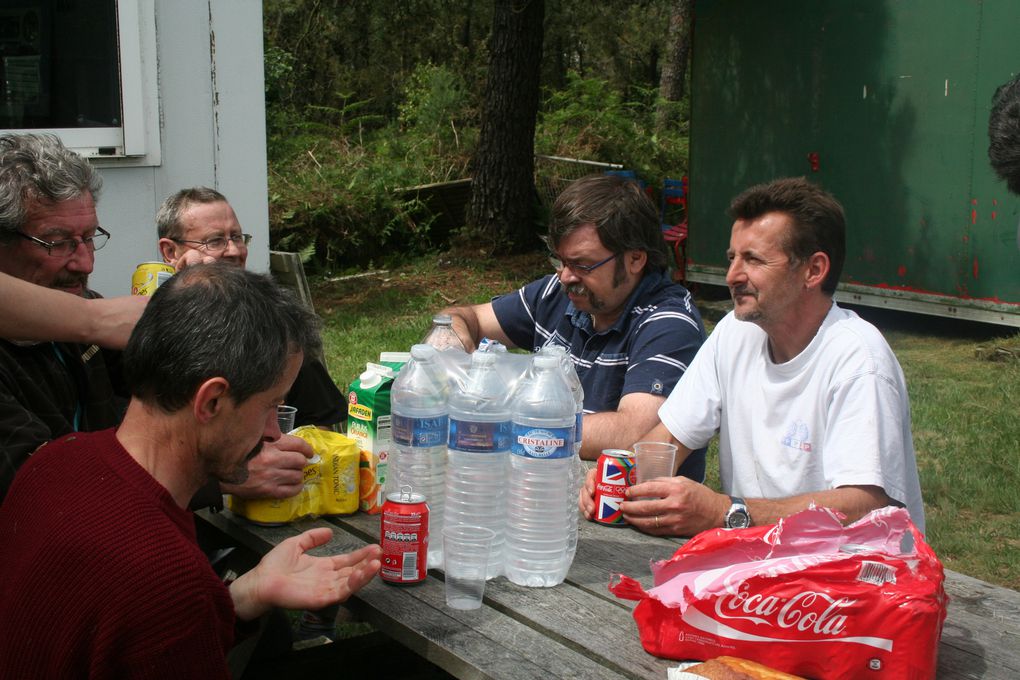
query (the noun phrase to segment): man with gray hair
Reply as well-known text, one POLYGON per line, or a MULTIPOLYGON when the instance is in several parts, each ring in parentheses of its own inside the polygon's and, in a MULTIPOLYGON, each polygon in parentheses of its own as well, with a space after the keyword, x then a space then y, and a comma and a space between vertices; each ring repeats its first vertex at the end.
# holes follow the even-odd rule
MULTIPOLYGON (((98 297, 88 289, 88 276, 93 270, 95 251, 103 247, 111 235, 99 225, 95 208, 102 180, 87 161, 65 148, 56 137, 47 135, 0 135, 0 272, 39 285, 86 298, 98 297)), ((0 340, 0 499, 6 491, 16 470, 41 444, 69 432, 102 429, 117 424, 125 401, 124 395, 118 395, 107 366, 118 359, 97 346, 62 343, 20 343, 0 340)))
MULTIPOLYGON (((244 233, 233 209, 224 195, 215 189, 199 186, 178 191, 166 198, 156 215, 159 249, 164 261, 172 265, 179 271, 193 264, 223 261, 241 268, 245 268, 251 235, 244 233)), ((302 367, 287 398, 287 403, 297 408, 296 425, 331 426, 346 418, 345 401, 320 359, 309 355, 302 367)))
POLYGON ((226 655, 234 643, 235 625, 253 621, 272 607, 317 608, 344 600, 368 582, 379 569, 381 549, 374 544, 348 554, 314 557, 307 552, 329 541, 330 529, 314 528, 275 547, 249 572, 226 585, 216 575, 196 543, 194 520, 186 505, 208 478, 235 485, 246 481, 248 464, 265 444, 281 438, 276 414, 307 352, 315 351, 318 341, 317 319, 268 278, 222 264, 191 267, 159 288, 141 318, 124 352, 124 372, 132 397, 119 428, 64 436, 42 448, 20 471, 0 511, 0 580, 8 588, 0 603, 0 677, 41 678, 80 676, 127 677, 229 678, 226 655))

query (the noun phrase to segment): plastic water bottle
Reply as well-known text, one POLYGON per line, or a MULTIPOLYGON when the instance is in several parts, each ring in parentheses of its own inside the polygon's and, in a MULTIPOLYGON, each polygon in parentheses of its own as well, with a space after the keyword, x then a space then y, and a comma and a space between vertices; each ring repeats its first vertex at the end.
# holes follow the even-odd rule
POLYGON ((406 485, 411 486, 413 491, 424 494, 430 510, 428 568, 442 567, 442 527, 444 512, 445 477, 448 425, 447 404, 449 389, 446 373, 437 360, 437 350, 432 346, 420 344, 412 347, 411 358, 398 374, 391 389, 392 436, 395 455, 389 470, 388 488, 399 489, 406 485))
POLYGON ((504 571, 508 579, 516 584, 535 587, 553 586, 563 581, 572 560, 570 552, 570 512, 576 512, 576 496, 573 491, 575 401, 563 376, 559 358, 548 354, 534 356, 531 377, 522 381, 512 405, 511 469, 509 478, 504 571))
POLYGON ((560 367, 573 397, 575 404, 574 452, 579 456, 582 443, 583 425, 583 413, 584 393, 583 388, 571 357, 566 348, 560 345, 550 344, 541 348, 540 354, 548 354, 556 357, 560 362, 560 367))
POLYGON ((454 350, 464 351, 463 344, 452 327, 452 317, 447 314, 436 314, 433 318, 433 324, 430 330, 425 337, 423 343, 433 346, 439 351, 454 350))
POLYGON ((490 550, 486 578, 492 578, 502 573, 509 455, 511 440, 511 421, 510 402, 507 385, 497 369, 498 353, 476 352, 471 355, 471 366, 463 385, 452 388, 449 403, 449 429, 444 526, 477 525, 491 529, 495 534, 490 550))
MULTIPOLYGON (((581 463, 580 452, 582 446, 584 390, 571 357, 566 348, 555 344, 543 346, 540 353, 547 353, 559 358, 564 377, 571 390, 575 405, 574 448, 574 463, 571 467, 571 480, 572 498, 577 499, 584 481, 586 469, 581 463)), ((570 517, 570 529, 568 537, 568 551, 571 561, 576 551, 578 523, 580 514, 579 508, 569 509, 570 517)))

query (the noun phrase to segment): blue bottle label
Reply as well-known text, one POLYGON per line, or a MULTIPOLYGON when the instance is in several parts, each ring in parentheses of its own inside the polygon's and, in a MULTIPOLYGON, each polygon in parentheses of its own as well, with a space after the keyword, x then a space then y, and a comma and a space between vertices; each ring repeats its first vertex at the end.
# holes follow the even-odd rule
POLYGON ((573 427, 557 428, 535 428, 514 423, 513 428, 513 441, 511 449, 511 454, 530 458, 549 459, 570 457, 573 452, 573 427))
POLYGON ((445 446, 448 428, 448 419, 446 415, 422 418, 400 416, 393 413, 391 422, 392 428, 392 438, 395 444, 400 446, 425 448, 439 446, 445 446))
POLYGON ((580 442, 582 438, 583 420, 583 411, 579 411, 576 416, 575 425, 575 435, 574 443, 576 444, 580 442))
POLYGON ((461 420, 450 418, 449 423, 449 448, 461 451, 483 453, 497 453, 507 451, 511 446, 512 433, 510 421, 496 422, 479 422, 467 420, 461 420))

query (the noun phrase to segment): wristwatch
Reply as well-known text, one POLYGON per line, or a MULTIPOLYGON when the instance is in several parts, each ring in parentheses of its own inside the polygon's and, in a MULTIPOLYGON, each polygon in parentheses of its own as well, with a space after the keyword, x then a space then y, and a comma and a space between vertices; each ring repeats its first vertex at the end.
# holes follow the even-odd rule
POLYGON ((724 523, 724 528, 728 529, 737 528, 745 528, 751 526, 751 518, 746 504, 744 499, 739 497, 730 496, 731 501, 731 505, 725 516, 724 523))

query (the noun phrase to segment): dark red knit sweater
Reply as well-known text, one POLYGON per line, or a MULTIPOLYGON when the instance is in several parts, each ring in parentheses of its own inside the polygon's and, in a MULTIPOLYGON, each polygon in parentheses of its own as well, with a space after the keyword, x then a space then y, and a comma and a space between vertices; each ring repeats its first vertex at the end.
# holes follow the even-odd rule
POLYGON ((118 443, 112 430, 67 435, 42 448, 21 468, 0 510, 0 678, 229 678, 225 657, 233 641, 234 612, 229 593, 196 545, 193 515, 175 504, 168 491, 135 462, 118 443))

